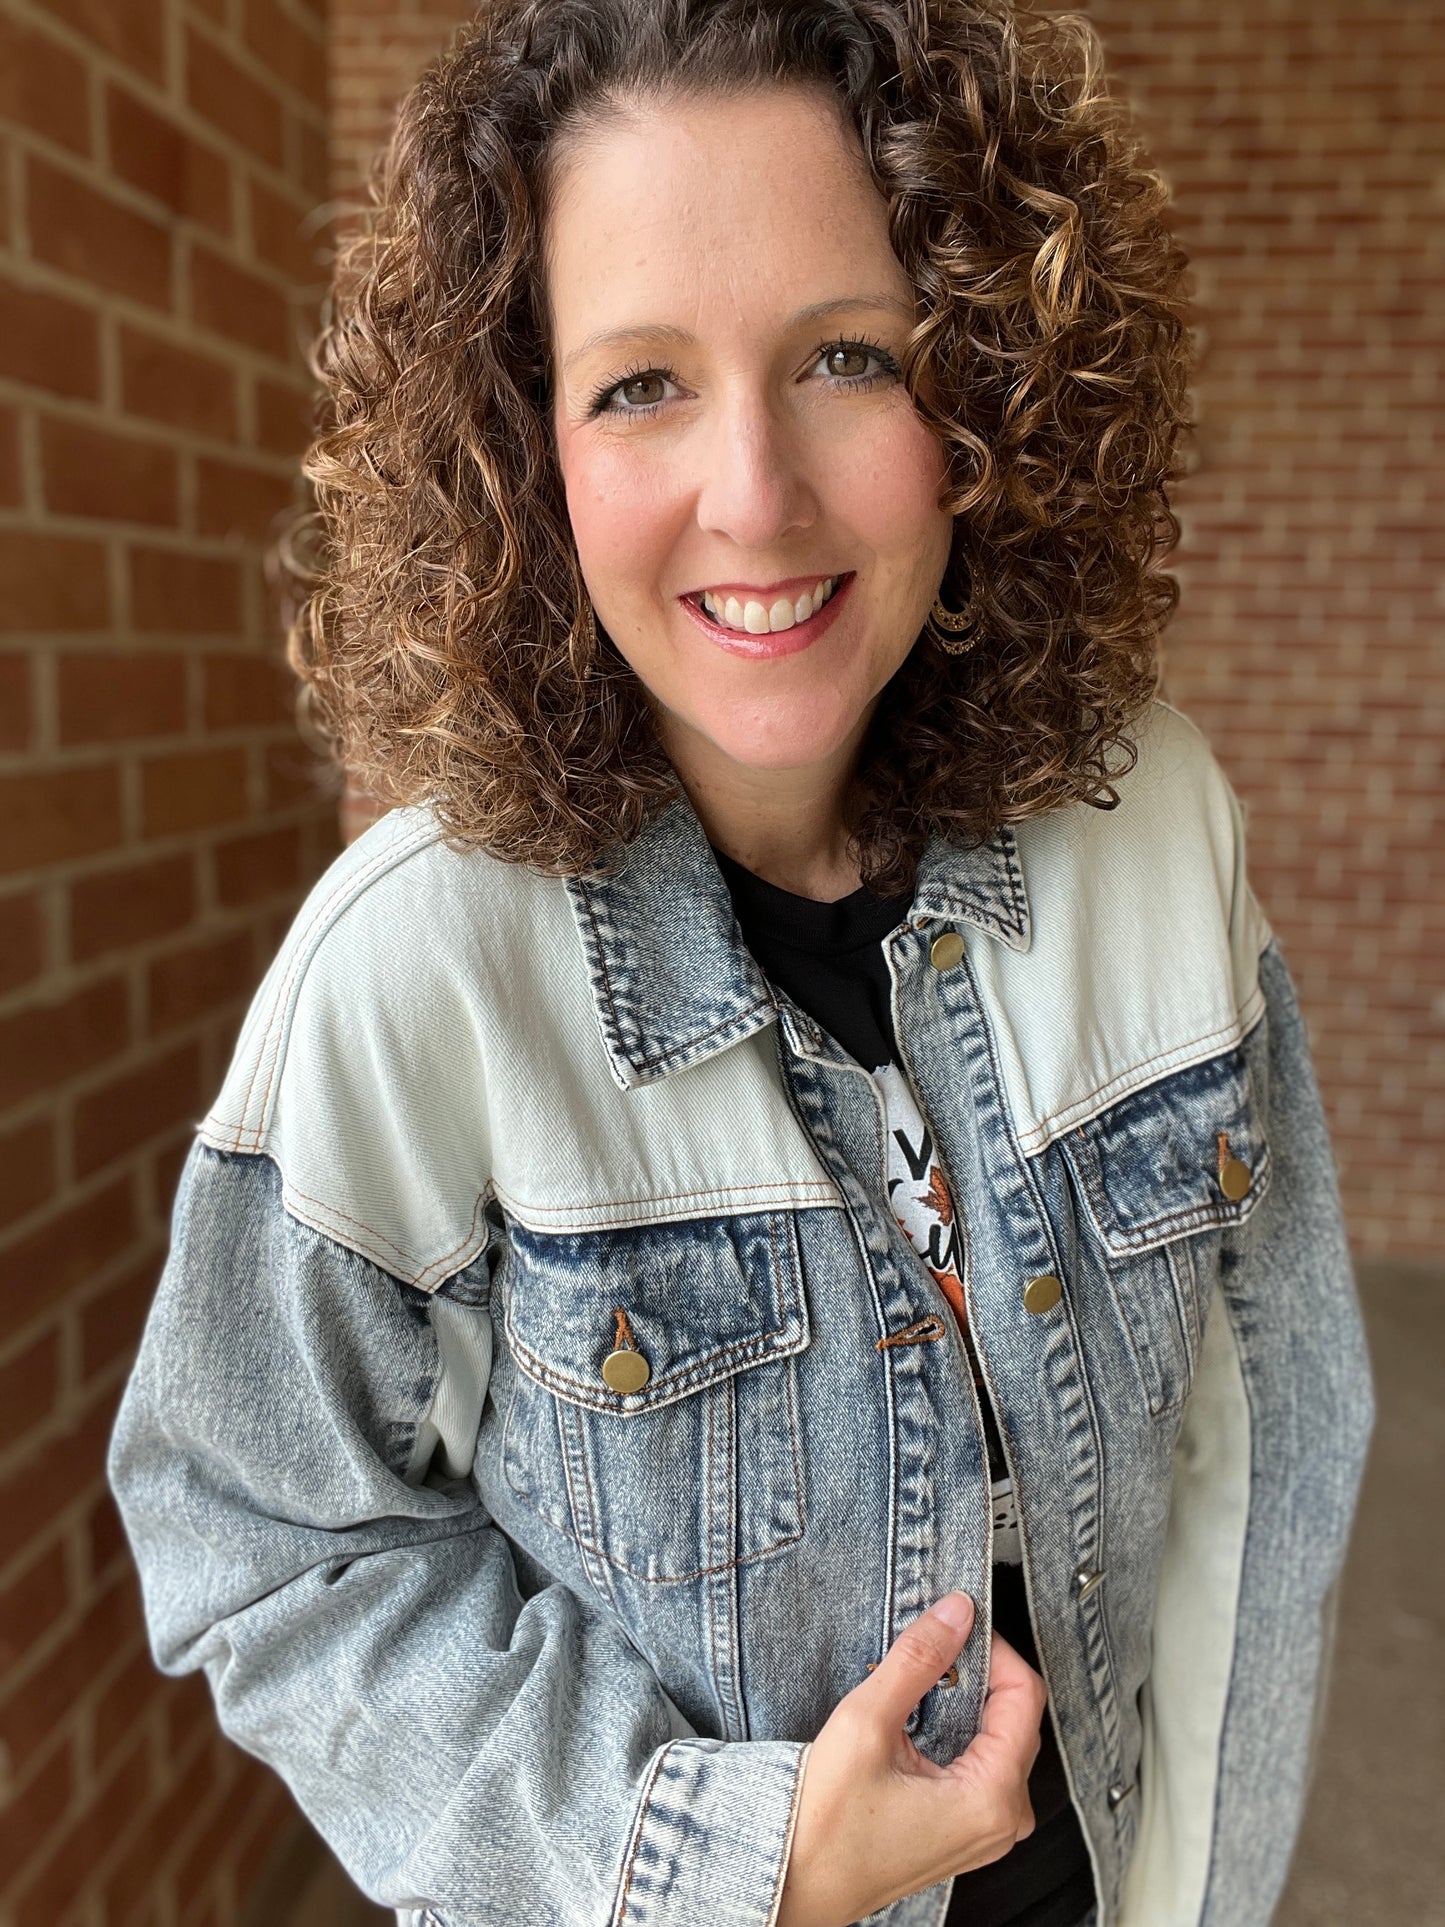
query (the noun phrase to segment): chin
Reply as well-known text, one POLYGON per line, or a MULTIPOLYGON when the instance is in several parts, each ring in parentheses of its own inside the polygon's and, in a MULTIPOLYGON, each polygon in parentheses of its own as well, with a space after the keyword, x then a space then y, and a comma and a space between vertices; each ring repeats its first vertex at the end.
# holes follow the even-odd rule
POLYGON ((793 729, 774 723, 764 730, 707 731, 708 736, 718 750, 740 765, 757 770, 789 770, 806 768, 834 757, 852 734, 852 726, 828 731, 809 731, 801 728, 793 729))

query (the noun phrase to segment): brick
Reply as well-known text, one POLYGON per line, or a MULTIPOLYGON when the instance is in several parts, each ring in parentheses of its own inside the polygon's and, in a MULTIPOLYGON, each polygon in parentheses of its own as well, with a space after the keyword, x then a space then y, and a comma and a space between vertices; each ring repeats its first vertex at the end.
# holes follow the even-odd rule
POLYGON ((186 33, 186 82, 188 103, 192 110, 239 145, 274 167, 283 167, 285 156, 283 112, 276 94, 217 46, 209 36, 191 27, 186 33))
POLYGON ((40 427, 42 483, 45 502, 54 513, 174 525, 178 514, 178 483, 176 457, 171 449, 157 443, 114 434, 68 418, 43 418, 40 427))
POLYGON ((327 137, 328 123, 301 119, 294 129, 298 162, 296 177, 299 186, 315 201, 319 202, 329 194, 331 179, 331 147, 327 137))
POLYGON ((278 519, 293 505, 293 479, 268 470, 204 456, 197 461, 197 527, 203 535, 227 538, 245 538, 268 543, 276 535, 278 519))
POLYGON ((25 749, 30 743, 33 725, 31 686, 31 660, 28 654, 17 651, 0 652, 0 749, 13 752, 25 749))
POLYGON ((171 1142, 151 1154, 149 1189, 158 1209, 169 1223, 185 1162, 194 1138, 194 1131, 189 1129, 176 1135, 171 1142))
POLYGON ((243 931, 191 946, 158 959, 149 969, 147 1005, 150 1033, 159 1034, 213 1010, 246 999, 256 986, 256 973, 250 932, 243 931))
POLYGON ((0 1227, 7 1226, 36 1209, 54 1194, 56 1183, 56 1148, 54 1120, 47 1116, 35 1118, 0 1130, 0 1227))
POLYGON ((33 250, 38 258, 88 284, 154 307, 168 307, 172 297, 171 238, 165 226, 33 155, 28 159, 28 220, 33 250))
POLYGON ((78 879, 71 887, 69 911, 70 952, 74 960, 84 962, 111 951, 123 949, 175 932, 191 923, 196 913, 194 862, 187 853, 95 873, 78 879))
POLYGON ((0 15, 0 119, 18 123, 83 155, 90 150, 88 94, 84 64, 48 33, 31 28, 12 16, 0 15))
POLYGON ((234 371, 226 364, 161 337, 122 324, 119 335, 122 405, 127 413, 170 424, 190 432, 232 441, 236 438, 237 425, 234 371))
POLYGON ((245 754, 240 748, 148 758, 142 765, 143 816, 146 835, 157 836, 203 828, 246 815, 247 807, 245 754))
POLYGON ((175 120, 154 110, 127 89, 112 85, 106 95, 110 150, 114 172, 132 186, 164 204, 172 213, 193 219, 222 235, 230 235, 232 223, 230 164, 222 153, 190 136, 175 120))
POLYGON ((131 1740, 141 1722, 160 1701, 167 1690, 167 1683, 155 1667, 146 1648, 142 1645, 103 1690, 95 1702, 91 1724, 93 1753, 98 1771, 103 1773, 118 1749, 131 1740))
POLYGON ((175 1869, 173 1882, 178 1904, 189 1924, 196 1906, 216 1880, 217 1869, 224 1864, 228 1851, 234 1843, 238 1818, 234 1799, 224 1797, 190 1842, 175 1869))
POLYGON ((16 892, 0 897, 0 993, 6 993, 33 979, 42 967, 44 959, 44 933, 40 899, 35 892, 16 892))
POLYGON ((273 284, 201 246, 192 255, 192 312, 198 326, 284 361, 290 354, 291 337, 286 298, 273 284))
MULTIPOLYGON (((22 1549, 53 1532, 58 1515, 92 1486, 103 1490, 105 1453, 115 1416, 112 1399, 96 1400, 83 1416, 62 1431, 43 1435, 28 1454, 12 1465, 0 1485, 8 1548, 22 1549)), ((58 1708, 49 1700, 59 1681, 53 1677, 37 1683, 33 1678, 0 1708, 0 1742, 11 1741, 18 1765, 38 1750, 56 1724, 55 1712, 68 1710, 70 1701, 63 1698, 58 1708), (23 1707, 16 1705, 23 1695, 32 1695, 23 1707), (49 1718, 38 1718, 43 1701, 49 1718)), ((86 1615, 97 1626, 109 1620, 118 1639, 129 1631, 137 1616, 128 1586, 112 1596, 109 1615, 90 1605, 86 1615)), ((110 1643, 102 1642, 76 1654, 77 1665, 61 1669, 78 1685, 100 1673, 109 1657, 110 1643)))
POLYGON ((0 1450, 6 1450, 52 1415, 58 1401, 60 1362, 58 1333, 52 1328, 0 1367, 0 1450))
POLYGON ((308 803, 335 811, 340 775, 337 764, 311 755, 299 742, 268 745, 265 762, 267 810, 272 812, 289 808, 299 803, 308 803))
MULTIPOLYGON (((186 1770, 158 1804, 137 1839, 130 1844, 104 1879, 104 1920, 118 1927, 130 1927, 131 1922, 150 1927, 157 1877, 156 1868, 193 1821, 201 1807, 213 1794, 217 1776, 214 1753, 188 1765, 186 1770)), ((170 1689, 170 1695, 186 1690, 186 1681, 170 1689)))
POLYGON ((79 1313, 82 1382, 89 1382, 122 1360, 132 1359, 145 1317, 154 1296, 164 1254, 157 1252, 83 1304, 79 1313))
POLYGON ((97 1866, 143 1812, 151 1794, 143 1746, 137 1745, 116 1771, 105 1789, 75 1818, 37 1870, 30 1872, 16 1894, 16 1919, 40 1922, 72 1918, 68 1911, 97 1866))
POLYGON ((87 1092, 75 1102, 73 1127, 74 1163, 78 1176, 88 1176, 152 1138, 168 1126, 199 1116, 204 1107, 202 1100, 201 1058, 198 1043, 188 1042, 87 1092))
POLYGON ((205 1681, 193 1675, 178 1682, 178 1689, 168 1695, 163 1711, 163 1723, 165 1739, 164 1755, 174 1763, 192 1756, 198 1736, 213 1726, 213 1711, 205 1681))
POLYGON ((98 542, 39 533, 32 530, 0 529, 0 629, 61 632, 102 629, 108 625, 110 613, 105 551, 98 542))
POLYGON ((9 508, 17 507, 22 503, 23 487, 20 458, 19 416, 16 408, 0 407, 0 507, 9 508))
POLYGON ((177 652, 116 653, 66 654, 57 662, 60 740, 63 745, 103 741, 120 742, 177 734, 186 728, 186 659, 177 652))
POLYGON ((129 1548, 121 1518, 113 1498, 108 1489, 99 1494, 86 1514, 84 1536, 87 1555, 89 1584, 98 1585, 108 1582, 118 1564, 129 1563, 129 1548))
POLYGON ((22 1864, 64 1815, 74 1796, 74 1774, 71 1746, 63 1743, 46 1759, 27 1786, 12 1797, 0 1811, 0 1863, 9 1868, 22 1864))
POLYGON ((121 804, 118 769, 110 765, 55 769, 0 776, 0 873, 42 866, 115 846, 122 837, 121 804))
POLYGON ((86 986, 62 997, 24 1007, 0 1019, 0 1104, 15 1103, 39 1092, 54 1089, 78 1073, 92 1068, 124 1047, 128 1023, 123 981, 115 976, 86 986))
POLYGON ((56 1621, 64 1617, 70 1602, 64 1547, 56 1543, 0 1589, 0 1678, 13 1671, 28 1652, 56 1621))
POLYGON ((39 0, 49 11, 106 51, 154 81, 164 79, 164 49, 165 13, 151 0, 39 0))
POLYGON ((327 79, 324 36, 321 31, 310 31, 272 0, 244 0, 244 34, 249 49, 276 75, 318 107, 325 105, 327 79))
POLYGON ((181 551, 135 547, 130 554, 131 623, 141 633, 188 634, 215 634, 235 632, 241 628, 241 576, 236 562, 227 558, 198 556, 181 551))
POLYGON ((313 437, 313 398, 310 390, 302 391, 263 379, 257 381, 256 392, 257 433, 260 444, 269 451, 284 455, 296 455, 305 449, 313 437))
POLYGON ((204 718, 208 730, 265 726, 293 721, 297 682, 294 672, 274 654, 213 654, 205 656, 204 718))
POLYGON ((302 882, 300 830, 294 825, 240 837, 217 847, 215 857, 218 892, 223 903, 232 908, 295 891, 302 882))
POLYGON ((308 196, 299 200, 278 194, 255 177, 249 184, 253 246, 258 257, 300 284, 325 284, 329 275, 329 265, 323 254, 328 239, 309 222, 314 210, 308 196))
POLYGON ((99 326, 94 311, 50 291, 25 288, 0 278, 0 375, 70 397, 98 398, 100 390, 99 326))

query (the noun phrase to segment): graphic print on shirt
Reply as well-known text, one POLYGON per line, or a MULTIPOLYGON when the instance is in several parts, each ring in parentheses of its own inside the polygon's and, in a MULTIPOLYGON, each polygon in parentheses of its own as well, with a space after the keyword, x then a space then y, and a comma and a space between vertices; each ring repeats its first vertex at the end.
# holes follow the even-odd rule
POLYGON ((962 1231, 941 1165, 934 1156, 933 1137, 899 1065, 888 1061, 871 1072, 884 1097, 887 1145, 887 1192, 892 1213, 945 1295, 963 1332, 988 1441, 993 1509, 993 1559, 1014 1566, 1023 1561, 1012 1484, 995 1431, 988 1397, 970 1340, 963 1281, 965 1258, 962 1231))

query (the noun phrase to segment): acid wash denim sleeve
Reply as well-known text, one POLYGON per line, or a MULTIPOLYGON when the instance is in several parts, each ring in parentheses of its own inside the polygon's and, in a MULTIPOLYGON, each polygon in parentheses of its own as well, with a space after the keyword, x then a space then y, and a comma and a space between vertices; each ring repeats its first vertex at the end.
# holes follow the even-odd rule
POLYGON ((1175 1454, 1173 1497, 1145 1697, 1143 1779, 1152 1786, 1151 1824, 1142 1829, 1124 1881, 1120 1920, 1143 1927, 1186 1919, 1160 1897, 1194 1892, 1186 1920, 1201 1927, 1234 1927, 1271 1920, 1285 1884, 1314 1764, 1329 1668, 1340 1570, 1374 1420, 1373 1387, 1324 1115, 1295 991, 1277 942, 1270 940, 1259 961, 1264 1013, 1245 1041, 1250 1076, 1269 1135, 1270 1191, 1249 1221, 1225 1237, 1200 1368, 1175 1454))
POLYGON ((175 1676, 204 1667, 224 1731, 279 1772, 356 1882, 376 1901, 400 1909, 435 1909, 447 1922, 568 1927, 767 1927, 776 1917, 806 1743, 728 1743, 696 1736, 614 1616, 543 1575, 525 1598, 509 1542, 491 1523, 468 1476, 491 1355, 487 1252, 429 1296, 284 1211, 279 1170, 266 1155, 227 1154, 195 1141, 175 1200, 172 1246, 113 1436, 108 1468, 139 1569, 155 1662, 175 1676))

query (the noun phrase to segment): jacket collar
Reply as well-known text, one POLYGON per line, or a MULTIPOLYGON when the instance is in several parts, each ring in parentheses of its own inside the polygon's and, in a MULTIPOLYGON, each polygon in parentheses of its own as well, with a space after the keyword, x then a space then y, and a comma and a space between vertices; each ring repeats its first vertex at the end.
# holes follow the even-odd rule
MULTIPOLYGON (((607 879, 564 879, 584 948, 598 1025, 613 1076, 623 1089, 646 1084, 735 1044, 775 1020, 779 1009, 759 968, 739 937, 730 895, 697 813, 684 795, 653 816, 629 846, 624 864, 607 879)), ((1005 825, 981 846, 967 851, 934 835, 921 858, 911 917, 915 922, 967 923, 1020 952, 1030 947, 1030 916, 1015 833, 1005 825)))

